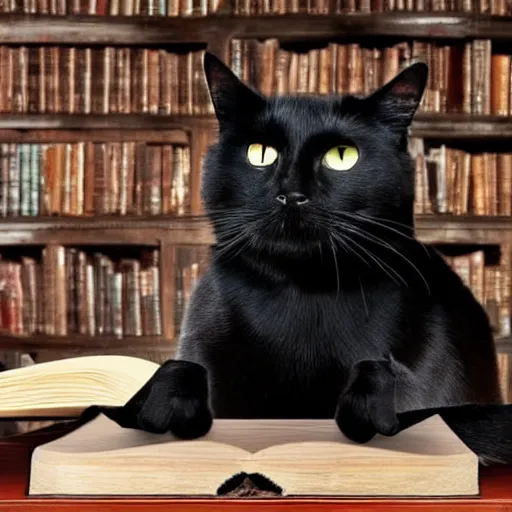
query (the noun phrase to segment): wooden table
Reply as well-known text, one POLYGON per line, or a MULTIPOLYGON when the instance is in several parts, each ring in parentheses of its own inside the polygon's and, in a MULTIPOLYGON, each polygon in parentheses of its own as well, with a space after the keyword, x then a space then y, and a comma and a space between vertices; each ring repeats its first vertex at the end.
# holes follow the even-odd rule
POLYGON ((30 511, 47 512, 98 512, 102 511, 151 512, 231 512, 245 512, 260 511, 267 512, 344 511, 412 511, 416 512, 433 510, 446 512, 457 511, 512 511, 512 466, 488 468, 481 468, 481 496, 477 498, 459 499, 338 499, 289 499, 285 498, 235 499, 201 499, 129 498, 35 498, 26 496, 31 452, 37 445, 51 440, 69 431, 70 427, 66 423, 38 431, 0 440, 0 512, 30 511))

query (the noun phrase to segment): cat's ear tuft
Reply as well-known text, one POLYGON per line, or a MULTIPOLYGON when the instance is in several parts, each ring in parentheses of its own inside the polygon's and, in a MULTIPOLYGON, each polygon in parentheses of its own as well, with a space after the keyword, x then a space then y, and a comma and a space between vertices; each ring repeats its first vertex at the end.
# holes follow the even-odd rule
POLYGON ((204 70, 208 87, 218 121, 234 122, 241 119, 247 118, 247 115, 255 112, 263 107, 265 103, 264 97, 246 85, 234 74, 232 70, 217 57, 213 54, 209 52, 205 52, 204 57, 204 70))
POLYGON ((403 70, 396 76, 368 97, 379 119, 390 126, 397 131, 402 132, 408 128, 412 121, 414 115, 419 106, 427 83, 428 73, 428 67, 425 63, 419 62, 409 66, 403 70))

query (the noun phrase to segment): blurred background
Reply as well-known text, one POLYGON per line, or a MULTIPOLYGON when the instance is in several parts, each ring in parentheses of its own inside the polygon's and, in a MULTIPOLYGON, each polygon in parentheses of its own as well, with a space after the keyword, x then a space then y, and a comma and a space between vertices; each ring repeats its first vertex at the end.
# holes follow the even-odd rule
MULTIPOLYGON (((494 330, 504 397, 512 403, 511 363, 512 183, 512 84, 511 79, 512 1, 506 0, 0 0, 0 370, 86 354, 127 354, 161 362, 173 356, 182 316, 195 282, 208 266, 211 232, 202 215, 200 192, 202 160, 207 147, 216 139, 217 127, 203 74, 202 57, 206 48, 225 60, 239 77, 268 94, 370 93, 410 63, 421 59, 431 67, 427 90, 411 130, 410 149, 416 163, 416 226, 418 239, 436 246, 486 309, 494 330)), ((0 422, 0 433, 36 428, 41 423, 0 422)))

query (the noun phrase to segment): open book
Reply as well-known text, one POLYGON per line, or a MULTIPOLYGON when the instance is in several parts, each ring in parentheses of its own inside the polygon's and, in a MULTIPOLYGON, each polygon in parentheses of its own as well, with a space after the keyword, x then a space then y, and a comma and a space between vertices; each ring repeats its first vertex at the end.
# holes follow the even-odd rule
MULTIPOLYGON (((36 448, 32 454, 29 493, 33 495, 95 495, 240 496, 240 490, 248 479, 269 495, 304 496, 473 496, 478 494, 478 459, 438 416, 433 416, 391 437, 378 436, 363 445, 351 442, 341 434, 334 420, 240 420, 216 419, 209 434, 195 440, 181 440, 169 434, 153 434, 134 429, 123 428, 103 414, 99 414, 64 436, 36 448)), ((75 358, 41 364, 0 373, 0 417, 77 417, 90 405, 121 406, 136 394, 158 369, 159 365, 139 358, 107 355, 75 358)))
POLYGON ((121 427, 101 414, 71 433, 35 449, 32 458, 29 493, 33 495, 142 495, 213 496, 229 492, 231 479, 236 482, 236 476, 259 474, 275 484, 277 493, 289 496, 320 495, 343 496, 446 496, 478 494, 478 459, 438 417, 434 416, 392 437, 377 437, 367 444, 359 445, 344 438, 333 420, 216 420, 208 434, 197 440, 180 440, 169 434, 154 434, 121 427))
POLYGON ((0 418, 70 418, 79 416, 90 405, 118 406, 124 405, 151 377, 160 366, 156 363, 135 357, 111 355, 101 355, 97 356, 86 356, 47 362, 0 372, 0 418))

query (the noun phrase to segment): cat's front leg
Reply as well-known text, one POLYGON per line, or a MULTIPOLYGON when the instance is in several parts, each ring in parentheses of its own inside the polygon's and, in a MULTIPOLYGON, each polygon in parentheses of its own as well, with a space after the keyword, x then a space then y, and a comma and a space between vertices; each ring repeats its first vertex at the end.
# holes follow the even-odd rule
POLYGON ((353 366, 346 384, 340 396, 335 415, 336 422, 343 434, 353 441, 364 443, 370 440, 377 434, 390 436, 396 434, 400 429, 396 411, 395 397, 396 383, 396 376, 394 364, 391 360, 368 360, 360 362, 353 366))
POLYGON ((125 428, 132 428, 154 433, 170 432, 176 436, 185 439, 197 438, 206 434, 210 429, 213 421, 212 414, 209 404, 209 395, 206 369, 197 363, 180 360, 169 360, 163 364, 137 393, 124 405, 120 407, 105 407, 98 410, 125 428))

